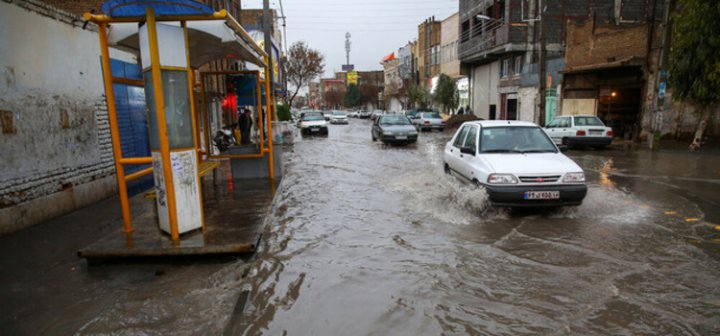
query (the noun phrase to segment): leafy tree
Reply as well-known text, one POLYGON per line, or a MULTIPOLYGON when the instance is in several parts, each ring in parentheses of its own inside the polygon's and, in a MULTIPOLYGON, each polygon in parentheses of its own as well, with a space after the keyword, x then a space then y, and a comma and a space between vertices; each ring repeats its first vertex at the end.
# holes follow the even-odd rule
POLYGON ((304 41, 298 41, 291 46, 288 52, 287 61, 285 64, 287 81, 292 85, 293 89, 289 99, 289 105, 292 105, 294 99, 302 88, 309 84, 310 81, 321 75, 324 71, 324 57, 319 51, 309 48, 304 41))
POLYGON ((670 58, 669 62, 670 78, 674 97, 697 107, 701 114, 690 149, 698 151, 706 127, 713 113, 717 114, 720 97, 720 24, 720 3, 716 0, 678 0, 677 10, 672 16, 672 28, 670 58))
POLYGON ((279 121, 288 121, 292 119, 292 117, 289 105, 283 104, 278 104, 276 109, 277 113, 277 116, 279 121))
POLYGON ((439 105, 443 106, 443 111, 448 113, 458 107, 459 102, 459 94, 457 88, 456 80, 444 74, 441 74, 438 80, 438 82, 433 99, 439 105))
POLYGON ((415 106, 417 108, 422 108, 424 109, 428 107, 430 99, 430 95, 429 91, 426 87, 417 85, 413 85, 408 88, 407 93, 408 104, 415 106))
POLYGON ((359 106, 362 102, 363 98, 362 94, 357 85, 353 84, 348 86, 347 90, 344 97, 344 106, 349 108, 351 107, 355 107, 359 106))

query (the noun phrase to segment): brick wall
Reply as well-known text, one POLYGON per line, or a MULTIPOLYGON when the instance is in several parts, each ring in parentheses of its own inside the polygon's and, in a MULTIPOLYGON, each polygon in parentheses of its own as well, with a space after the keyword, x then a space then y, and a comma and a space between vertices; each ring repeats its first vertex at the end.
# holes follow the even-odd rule
POLYGON ((0 74, 0 110, 11 111, 15 132, 11 134, 0 134, 0 152, 2 156, 0 175, 0 234, 11 232, 68 212, 111 195, 116 191, 113 156, 102 79, 97 34, 91 25, 82 30, 82 23, 74 14, 54 8, 43 2, 32 0, 15 0, 11 3, 0 2, 0 74), (43 45, 43 52, 37 52, 36 45, 43 45), (5 24, 13 29, 4 29, 5 24))
POLYGON ((624 25, 620 27, 610 25, 593 27, 592 22, 580 24, 569 24, 567 47, 565 56, 566 62, 566 69, 572 69, 581 66, 609 63, 634 57, 643 58, 647 55, 647 37, 648 27, 645 23, 632 26, 624 25))

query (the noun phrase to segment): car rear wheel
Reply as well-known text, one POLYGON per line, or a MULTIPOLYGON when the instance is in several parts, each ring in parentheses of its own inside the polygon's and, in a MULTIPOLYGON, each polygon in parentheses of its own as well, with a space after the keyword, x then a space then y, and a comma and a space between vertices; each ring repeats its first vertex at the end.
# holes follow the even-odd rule
POLYGON ((449 166, 446 162, 444 165, 444 170, 445 174, 451 175, 451 171, 449 166))
POLYGON ((571 148, 571 146, 568 138, 562 138, 561 143, 561 144, 565 146, 569 149, 571 148))

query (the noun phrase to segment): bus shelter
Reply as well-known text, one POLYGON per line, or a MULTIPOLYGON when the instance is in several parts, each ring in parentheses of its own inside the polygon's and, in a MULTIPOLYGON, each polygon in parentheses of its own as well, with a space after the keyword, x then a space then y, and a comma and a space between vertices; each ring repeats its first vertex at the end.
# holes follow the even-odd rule
MULTIPOLYGON (((274 183, 272 135, 272 121, 258 126, 260 139, 258 153, 241 155, 213 155, 207 126, 208 114, 196 110, 194 93, 195 73, 202 66, 212 61, 228 58, 257 65, 259 69, 267 70, 268 56, 253 40, 236 20, 224 10, 218 11, 198 2, 186 0, 159 1, 111 0, 102 5, 103 14, 84 13, 84 19, 96 23, 98 27, 104 81, 123 223, 123 230, 127 235, 133 232, 127 188, 127 182, 149 174, 154 175, 158 227, 175 242, 179 242, 182 234, 200 229, 205 232, 205 224, 202 194, 202 175, 218 166, 217 158, 243 159, 267 156, 268 175, 274 183), (134 84, 144 87, 146 99, 151 151, 151 157, 122 157, 113 84, 124 80, 112 77, 109 47, 135 54, 142 63, 143 82, 134 84), (125 175, 125 165, 149 165, 148 169, 125 175), (201 140, 203 129, 206 141, 201 140)), ((262 79, 259 71, 237 71, 232 73, 253 74, 257 91, 257 111, 265 109, 270 119, 273 99, 269 81, 262 79)))

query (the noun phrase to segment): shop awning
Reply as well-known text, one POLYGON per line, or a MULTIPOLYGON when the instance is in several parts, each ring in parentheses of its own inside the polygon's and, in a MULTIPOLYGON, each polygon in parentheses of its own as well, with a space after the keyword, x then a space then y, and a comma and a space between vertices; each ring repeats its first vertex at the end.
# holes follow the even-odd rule
POLYGON ((640 57, 633 56, 609 62, 600 63, 577 66, 571 67, 567 67, 561 71, 561 73, 568 74, 574 73, 591 72, 599 71, 613 68, 617 68, 635 66, 643 66, 646 58, 640 57))

